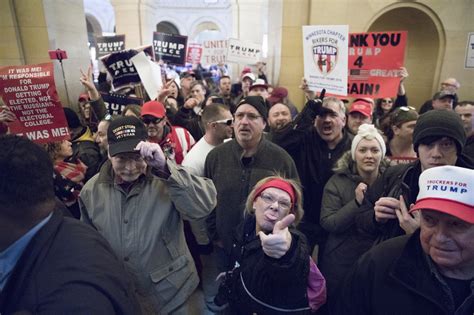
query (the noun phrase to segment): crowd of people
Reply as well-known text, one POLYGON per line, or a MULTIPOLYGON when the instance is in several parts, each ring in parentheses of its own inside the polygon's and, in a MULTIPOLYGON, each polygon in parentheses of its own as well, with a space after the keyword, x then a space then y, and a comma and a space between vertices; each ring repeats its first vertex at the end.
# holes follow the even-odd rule
POLYGON ((300 84, 307 100, 300 112, 291 101, 286 87, 273 87, 266 81, 264 64, 259 63, 256 74, 246 67, 238 79, 222 74, 214 88, 196 71, 184 71, 177 77, 168 77, 156 100, 144 99, 144 105, 127 105, 119 116, 110 115, 99 92, 108 92, 107 81, 94 84, 90 70, 79 75, 84 88, 77 105, 63 108, 71 139, 40 145, 9 133, 8 124, 17 119, 5 104, 0 109, 0 207, 0 314, 47 314, 463 314, 474 314, 474 101, 459 101, 459 82, 452 77, 442 82, 440 89, 417 111, 410 102, 403 85, 409 73, 402 67, 397 95, 393 98, 348 100, 311 91, 304 78, 300 84), (197 289, 203 292, 202 310, 190 301, 197 289))

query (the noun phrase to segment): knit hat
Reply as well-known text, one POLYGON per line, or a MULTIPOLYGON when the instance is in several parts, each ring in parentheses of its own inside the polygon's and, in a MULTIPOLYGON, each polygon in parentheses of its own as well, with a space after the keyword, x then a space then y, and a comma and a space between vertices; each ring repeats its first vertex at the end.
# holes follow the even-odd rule
POLYGON ((416 203, 410 212, 421 209, 433 210, 449 214, 469 223, 474 225, 474 170, 453 166, 440 166, 428 169, 422 172, 419 178, 419 192, 416 203))
POLYGON ((418 147, 422 142, 424 138, 448 137, 455 141, 458 154, 462 152, 466 142, 466 135, 463 126, 463 124, 458 114, 452 111, 444 110, 431 110, 421 115, 418 119, 413 132, 413 140, 414 150, 418 153, 418 147))
POLYGON ((415 108, 407 106, 403 106, 396 108, 390 115, 390 126, 399 126, 406 122, 412 121, 416 121, 418 119, 419 115, 415 109, 415 108))
POLYGON ((144 103, 141 110, 141 116, 149 115, 158 118, 164 118, 166 114, 166 112, 165 108, 163 104, 157 101, 149 101, 145 103, 144 103))
POLYGON ((351 149, 351 155, 353 160, 355 160, 355 152, 358 145, 360 141, 364 139, 369 140, 376 139, 380 146, 382 153, 382 158, 385 156, 386 152, 386 146, 382 136, 381 135, 374 125, 370 124, 361 124, 363 125, 359 126, 357 135, 354 138, 352 142, 351 149))
POLYGON ((138 143, 147 139, 147 134, 146 127, 139 118, 132 116, 125 116, 123 117, 119 117, 111 122, 108 128, 107 133, 109 148, 109 152, 110 156, 114 156, 120 153, 133 152, 138 143))
POLYGON ((69 128, 74 129, 80 127, 82 127, 79 117, 75 111, 69 108, 65 107, 64 109, 63 107, 64 112, 67 122, 69 128))
POLYGON ((236 109, 242 105, 247 104, 254 107, 259 113, 263 118, 266 121, 268 117, 268 108, 264 99, 260 96, 248 96, 246 97, 240 101, 236 108, 236 109))

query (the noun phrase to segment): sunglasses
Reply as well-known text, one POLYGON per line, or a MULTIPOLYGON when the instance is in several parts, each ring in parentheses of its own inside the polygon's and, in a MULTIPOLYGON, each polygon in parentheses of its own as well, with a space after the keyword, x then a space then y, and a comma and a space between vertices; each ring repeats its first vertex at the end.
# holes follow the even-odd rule
POLYGON ((389 99, 385 100, 387 99, 383 99, 382 102, 385 103, 392 103, 393 101, 389 99))
POLYGON ((165 118, 159 118, 151 116, 146 116, 141 118, 142 122, 146 125, 153 123, 154 124, 158 124, 165 118))
POLYGON ((219 120, 211 122, 209 123, 224 124, 228 126, 231 126, 233 124, 234 120, 232 119, 221 119, 223 120, 219 120))

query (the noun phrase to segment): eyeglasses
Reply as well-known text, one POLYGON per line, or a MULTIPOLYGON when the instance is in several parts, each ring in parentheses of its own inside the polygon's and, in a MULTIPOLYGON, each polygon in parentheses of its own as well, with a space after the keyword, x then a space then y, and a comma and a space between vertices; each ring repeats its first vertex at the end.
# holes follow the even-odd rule
POLYGON ((262 201, 268 205, 271 205, 275 203, 276 202, 278 202, 278 206, 281 210, 286 211, 287 211, 291 209, 291 203, 286 201, 278 200, 273 196, 263 193, 259 196, 262 200, 262 201))
POLYGON ((394 102, 390 99, 382 99, 382 103, 392 103, 394 102))
POLYGON ((233 124, 234 120, 232 119, 223 119, 221 120, 214 121, 212 122, 207 123, 209 124, 213 123, 220 124, 224 124, 228 126, 231 126, 233 124))
POLYGON ((262 116, 252 113, 239 112, 234 115, 235 119, 236 120, 238 121, 243 119, 245 116, 249 119, 248 120, 254 121, 261 117, 263 117, 262 116))
POLYGON ((145 116, 141 119, 144 124, 147 125, 151 123, 155 124, 159 124, 164 118, 159 118, 151 116, 145 116))

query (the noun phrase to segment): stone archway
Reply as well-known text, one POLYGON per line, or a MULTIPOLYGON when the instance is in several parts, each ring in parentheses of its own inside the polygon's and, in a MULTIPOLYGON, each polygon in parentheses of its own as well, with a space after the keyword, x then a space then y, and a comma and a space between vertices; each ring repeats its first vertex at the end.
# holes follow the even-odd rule
POLYGON ((87 28, 88 40, 92 48, 96 43, 95 36, 102 36, 102 29, 99 22, 94 16, 87 14, 86 15, 86 24, 87 28))
POLYGON ((423 104, 425 100, 430 99, 434 91, 438 89, 439 76, 441 64, 444 55, 445 41, 445 34, 441 23, 436 15, 428 7, 412 5, 414 6, 393 7, 389 7, 373 19, 367 31, 393 31, 404 30, 408 31, 408 38, 405 59, 405 65, 409 73, 409 77, 406 81, 405 85, 410 106, 419 107, 423 104))
POLYGON ((226 39, 226 37, 222 30, 215 22, 209 21, 203 21, 198 24, 192 28, 192 32, 190 37, 193 42, 197 43, 201 43, 206 40, 226 39))
POLYGON ((156 31, 158 32, 176 35, 180 35, 180 33, 178 29, 173 23, 166 21, 161 21, 163 22, 159 22, 156 27, 156 31))

